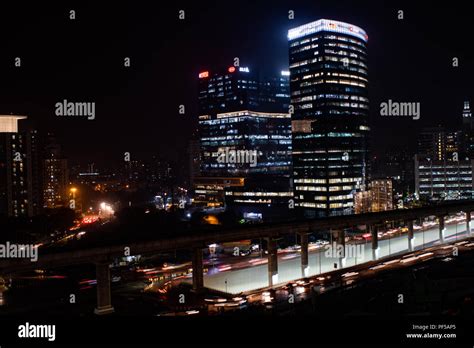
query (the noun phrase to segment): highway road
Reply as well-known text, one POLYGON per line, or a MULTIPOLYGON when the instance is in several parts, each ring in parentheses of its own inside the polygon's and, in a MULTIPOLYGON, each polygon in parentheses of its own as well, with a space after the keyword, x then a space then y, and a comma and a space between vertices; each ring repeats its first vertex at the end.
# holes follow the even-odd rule
MULTIPOLYGON (((235 294, 268 286, 268 278, 266 257, 262 258, 254 258, 246 262, 250 263, 247 268, 232 269, 233 264, 211 267, 204 277, 204 285, 209 288, 235 294)), ((286 283, 302 277, 300 256, 298 252, 279 253, 278 262, 278 283, 286 283)), ((334 270, 337 263, 340 268, 338 255, 326 255, 328 251, 324 247, 314 250, 310 249, 309 258, 309 268, 307 276, 312 276, 334 270)), ((408 252, 408 236, 405 232, 402 236, 393 237, 389 239, 379 240, 378 258, 408 252)), ((347 252, 351 246, 352 255, 347 254, 343 267, 347 267, 366 262, 372 261, 372 252, 371 241, 359 245, 356 250, 352 243, 347 243, 347 252)), ((415 231, 414 246, 416 251, 439 242, 439 229, 436 224, 423 231, 415 231)), ((463 221, 445 225, 445 242, 466 237, 466 223, 463 221)))

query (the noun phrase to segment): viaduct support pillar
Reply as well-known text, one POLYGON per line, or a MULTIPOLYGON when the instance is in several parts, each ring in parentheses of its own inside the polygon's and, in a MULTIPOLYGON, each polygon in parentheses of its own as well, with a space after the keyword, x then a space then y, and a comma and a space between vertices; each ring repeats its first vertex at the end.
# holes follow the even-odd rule
POLYGON ((275 239, 271 238, 267 238, 268 260, 268 280, 269 286, 272 286, 278 283, 278 263, 277 244, 275 239))
POLYGON ((377 260, 378 258, 379 247, 378 246, 378 229, 377 225, 372 225, 368 228, 370 228, 371 237, 372 247, 372 260, 377 260))
POLYGON ((341 268, 345 267, 346 256, 345 243, 345 231, 342 229, 337 231, 337 238, 338 244, 336 249, 339 257, 339 267, 341 268))
POLYGON ((194 248, 193 250, 192 265, 192 269, 193 291, 198 292, 202 290, 204 286, 203 275, 203 258, 202 249, 200 248, 194 248))
POLYGON ((114 309, 111 304, 111 286, 110 273, 109 262, 102 261, 96 262, 97 296, 97 306, 93 313, 99 315, 103 315, 113 313, 114 309))
POLYGON ((466 228, 467 236, 470 236, 471 234, 471 213, 472 212, 468 211, 466 213, 466 228))
POLYGON ((440 215, 439 217, 438 215, 439 225, 439 239, 440 243, 444 243, 445 225, 444 216, 440 215))
POLYGON ((302 277, 308 277, 309 273, 309 267, 308 246, 308 234, 304 233, 300 234, 301 255, 301 265, 302 277))
POLYGON ((405 222, 408 228, 408 249, 411 253, 414 249, 414 233, 413 224, 413 220, 409 220, 405 222))

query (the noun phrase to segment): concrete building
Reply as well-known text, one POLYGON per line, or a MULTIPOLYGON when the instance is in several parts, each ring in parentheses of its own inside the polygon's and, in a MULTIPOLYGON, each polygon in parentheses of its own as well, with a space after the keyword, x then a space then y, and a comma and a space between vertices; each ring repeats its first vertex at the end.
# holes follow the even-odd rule
POLYGON ((393 189, 392 180, 388 178, 383 179, 375 179, 370 181, 368 190, 364 191, 356 192, 354 200, 355 213, 377 212, 386 211, 394 209, 393 198, 393 189))
POLYGON ((60 146, 57 144, 53 135, 49 134, 48 137, 47 143, 44 149, 43 166, 43 207, 48 208, 57 208, 65 206, 68 201, 68 190, 69 178, 68 173, 67 160, 62 154, 60 146))
POLYGON ((473 173, 472 169, 474 160, 454 161, 435 161, 428 158, 415 155, 415 190, 418 196, 422 199, 432 200, 436 201, 443 200, 473 199, 474 188, 473 173))
POLYGON ((38 134, 36 130, 28 129, 20 130, 19 121, 27 119, 27 116, 0 115, 0 215, 12 217, 30 217, 39 214, 42 206, 41 173, 40 147, 38 134))

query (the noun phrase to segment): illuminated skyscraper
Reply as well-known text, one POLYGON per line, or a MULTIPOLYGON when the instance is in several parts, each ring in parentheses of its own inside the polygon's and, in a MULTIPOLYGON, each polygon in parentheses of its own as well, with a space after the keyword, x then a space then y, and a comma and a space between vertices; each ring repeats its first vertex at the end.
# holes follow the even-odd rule
POLYGON ((457 158, 461 159, 460 151, 463 153, 461 145, 462 141, 462 132, 458 131, 450 132, 439 126, 437 127, 423 128, 420 133, 418 139, 418 149, 417 154, 421 157, 425 157, 435 161, 453 161, 457 158))
POLYGON ((295 204, 308 217, 339 215, 353 213, 354 194, 366 186, 366 173, 369 101, 368 94, 367 36, 364 30, 351 24, 330 20, 323 19, 288 30, 289 47, 291 104, 293 108, 292 121, 293 143, 293 165, 295 204))
POLYGON ((288 73, 282 72, 280 76, 269 79, 260 79, 247 67, 232 67, 221 71, 212 72, 206 71, 199 74, 199 127, 200 149, 200 176, 195 178, 195 203, 215 207, 231 206, 236 208, 243 218, 251 217, 261 219, 271 214, 278 215, 278 206, 287 209, 293 195, 290 181, 291 165, 291 120, 288 112, 289 100, 288 73))
POLYGON ((41 182, 38 136, 36 130, 19 131, 19 121, 27 118, 24 116, 0 115, 0 216, 23 217, 38 215, 41 205, 41 182))
POLYGON ((471 112, 470 105, 469 101, 465 101, 464 104, 462 113, 463 131, 463 146, 466 158, 474 159, 474 120, 471 112))
POLYGON ((53 135, 49 134, 47 143, 44 149, 43 172, 43 206, 46 208, 56 208, 64 206, 68 200, 68 193, 67 189, 68 181, 68 176, 67 159, 62 156, 61 148, 56 142, 53 135))
POLYGON ((465 101, 464 103, 462 115, 464 124, 465 123, 470 123, 473 121, 472 116, 471 110, 469 101, 465 101))

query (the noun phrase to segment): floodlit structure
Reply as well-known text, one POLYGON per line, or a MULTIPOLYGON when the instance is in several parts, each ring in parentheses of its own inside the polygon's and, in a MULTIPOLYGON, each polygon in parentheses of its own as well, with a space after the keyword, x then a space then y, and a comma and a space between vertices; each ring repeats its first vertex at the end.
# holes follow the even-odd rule
POLYGON ((367 45, 368 37, 364 30, 352 24, 331 20, 322 19, 288 30, 289 47, 291 104, 294 108, 292 119, 293 143, 293 168, 295 205, 306 217, 328 216, 354 213, 354 194, 366 187, 368 120, 369 107, 368 90, 367 45))

